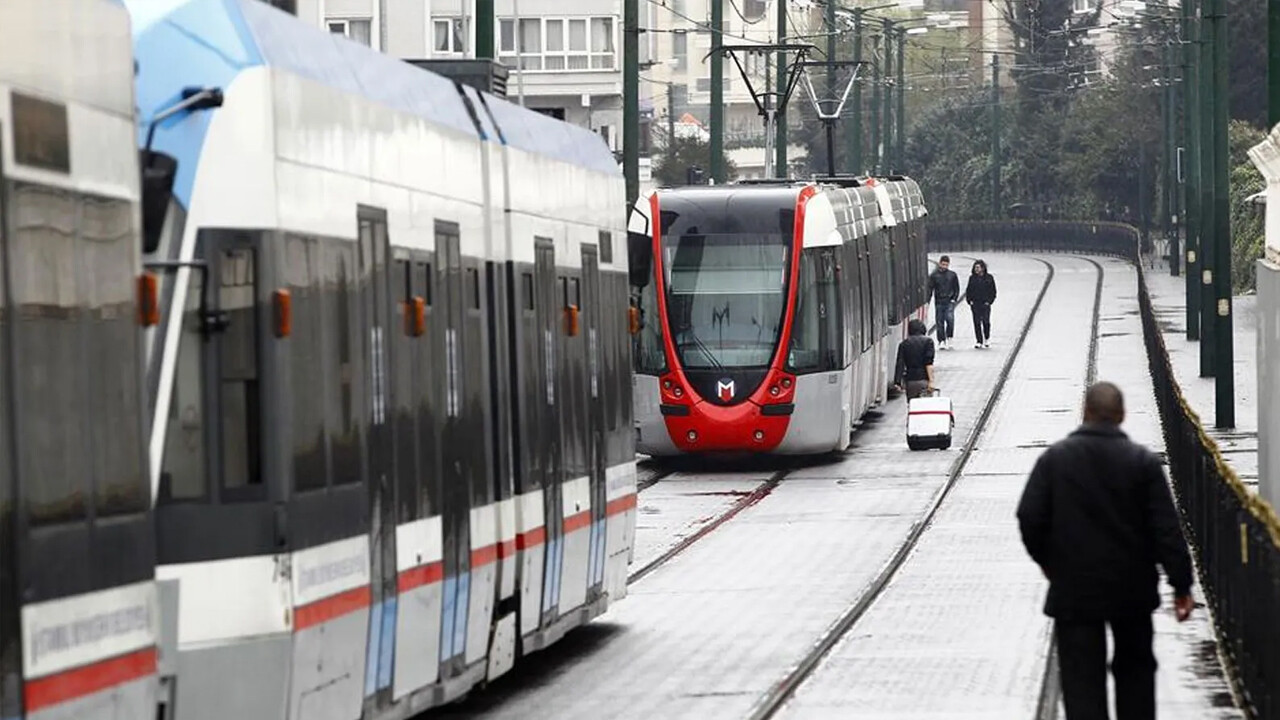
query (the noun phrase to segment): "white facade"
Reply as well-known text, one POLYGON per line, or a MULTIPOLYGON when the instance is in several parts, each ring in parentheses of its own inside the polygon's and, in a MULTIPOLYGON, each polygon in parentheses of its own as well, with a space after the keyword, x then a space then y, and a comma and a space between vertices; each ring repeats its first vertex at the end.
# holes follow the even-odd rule
POLYGON ((1280 409, 1280 365, 1274 361, 1280 353, 1280 126, 1276 126, 1265 141, 1250 150, 1250 156, 1267 181, 1266 196, 1266 233, 1264 257, 1257 261, 1257 362, 1258 384, 1257 391, 1259 472, 1259 494, 1274 507, 1280 507, 1280 409))
MULTIPOLYGON (((616 152, 622 149, 622 65, 621 0, 496 0, 495 46, 500 60, 511 69, 507 90, 509 99, 518 102, 522 94, 526 106, 600 133, 616 152)), ((297 16, 402 59, 437 59, 475 57, 475 0, 298 0, 297 16)))

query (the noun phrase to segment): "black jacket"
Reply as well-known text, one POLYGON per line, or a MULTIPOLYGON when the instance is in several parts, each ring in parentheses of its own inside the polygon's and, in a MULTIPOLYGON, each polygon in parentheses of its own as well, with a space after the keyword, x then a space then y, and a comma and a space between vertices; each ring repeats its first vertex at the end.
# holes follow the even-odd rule
POLYGON ((939 268, 930 273, 928 287, 935 303, 946 302, 954 302, 958 300, 960 293, 960 287, 957 274, 951 270, 944 270, 939 268))
POLYGON ((1158 457, 1130 439, 1115 425, 1083 425, 1040 455, 1028 481, 1017 511, 1023 542, 1031 557, 1044 569, 1051 582, 1044 613, 1059 619, 1097 620, 1154 611, 1159 605, 1157 564, 1161 565, 1177 595, 1188 594, 1193 581, 1188 550, 1180 529, 1178 515, 1158 457))
POLYGON ((992 304, 996 298, 996 284, 993 276, 989 274, 978 275, 970 274, 965 291, 965 299, 970 305, 979 304, 992 304))
POLYGON ((914 335, 906 338, 899 344, 896 363, 895 384, 900 385, 907 381, 920 381, 927 380, 926 366, 932 365, 935 358, 935 352, 933 340, 927 336, 921 335, 914 335))

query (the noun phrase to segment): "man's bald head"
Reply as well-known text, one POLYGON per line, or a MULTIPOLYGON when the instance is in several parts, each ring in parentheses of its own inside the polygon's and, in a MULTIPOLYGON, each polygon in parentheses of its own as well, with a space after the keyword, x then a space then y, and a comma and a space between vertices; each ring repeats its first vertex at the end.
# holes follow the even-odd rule
POLYGON ((1084 418, 1085 422, 1096 423, 1104 423, 1118 425, 1122 423, 1125 417, 1124 398, 1120 389, 1112 383, 1103 381, 1096 383, 1089 388, 1085 397, 1084 418))

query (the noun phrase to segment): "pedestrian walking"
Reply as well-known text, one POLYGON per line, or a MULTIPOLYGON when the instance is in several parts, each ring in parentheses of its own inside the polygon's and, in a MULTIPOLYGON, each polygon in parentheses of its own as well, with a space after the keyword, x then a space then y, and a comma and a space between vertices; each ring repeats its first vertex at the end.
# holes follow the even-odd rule
POLYGON ((894 384, 900 392, 905 388, 908 399, 919 397, 933 390, 933 365, 935 354, 933 340, 928 337, 925 323, 918 319, 912 319, 908 324, 908 337, 903 339, 898 346, 894 384))
POLYGON ((1123 393, 1112 383, 1098 382, 1086 391, 1083 425, 1042 453, 1027 482, 1017 512, 1023 542, 1032 559, 1039 564, 1050 584, 1044 612, 1053 619, 1067 720, 1108 719, 1106 641, 1106 626, 1111 628, 1115 649, 1110 669, 1115 679, 1117 717, 1121 720, 1154 720, 1156 662, 1153 651, 1152 612, 1160 606, 1157 565, 1162 567, 1175 593, 1175 614, 1180 623, 1192 613, 1192 568, 1172 497, 1158 457, 1132 440, 1119 428, 1125 417, 1123 393))
POLYGON ((959 298, 960 288, 958 277, 955 272, 949 269, 950 256, 942 255, 935 270, 930 274, 928 285, 929 291, 932 296, 935 306, 936 329, 939 349, 950 349, 950 340, 954 333, 954 307, 959 298))
POLYGON ((975 348, 988 348, 990 335, 990 316, 991 306, 995 301, 997 292, 994 278, 990 273, 984 260, 979 259, 973 264, 964 295, 966 301, 969 305, 974 324, 975 348))

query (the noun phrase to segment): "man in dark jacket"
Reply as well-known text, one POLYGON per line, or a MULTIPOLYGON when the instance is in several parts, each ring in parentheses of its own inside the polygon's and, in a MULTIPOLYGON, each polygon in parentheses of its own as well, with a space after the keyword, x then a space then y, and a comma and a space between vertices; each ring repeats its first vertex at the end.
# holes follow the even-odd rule
POLYGON ((939 349, 950 349, 949 342, 954 333, 954 307, 959 298, 960 288, 958 277, 954 271, 949 270, 949 256, 944 255, 940 259, 936 268, 929 277, 928 287, 935 305, 936 327, 939 349))
POLYGON ((908 337, 900 342, 897 353, 894 385, 901 391, 905 388, 908 399, 919 397, 933 389, 933 364, 935 356, 933 342, 927 335, 927 329, 922 320, 912 319, 908 324, 908 337))
POLYGON ((990 273, 984 260, 977 260, 973 264, 964 295, 965 300, 969 305, 974 324, 975 338, 975 348, 988 348, 990 335, 990 316, 991 306, 995 301, 997 292, 994 278, 990 273))
POLYGON ((1120 720, 1155 719, 1155 692, 1152 613, 1159 605, 1157 564, 1162 566, 1175 593, 1176 617, 1183 622, 1191 613, 1192 568, 1176 510, 1158 457, 1129 439, 1119 428, 1124 418, 1123 395, 1114 384, 1103 382, 1093 385, 1086 394, 1083 425, 1041 455, 1030 476, 1017 511, 1023 543, 1051 583, 1044 611, 1054 620, 1063 695, 1068 718, 1107 718, 1106 647, 1105 626, 1110 625, 1116 647, 1111 668, 1116 681, 1117 713, 1120 720))

